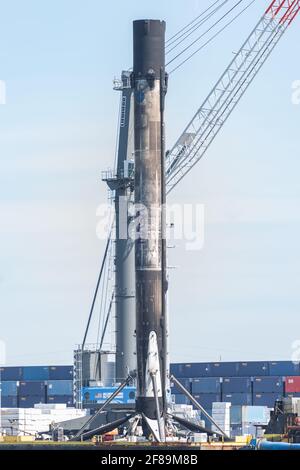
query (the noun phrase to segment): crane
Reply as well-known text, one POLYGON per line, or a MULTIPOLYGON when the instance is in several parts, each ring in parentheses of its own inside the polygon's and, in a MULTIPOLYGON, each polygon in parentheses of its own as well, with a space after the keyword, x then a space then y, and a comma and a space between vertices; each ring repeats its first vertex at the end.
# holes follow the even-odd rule
POLYGON ((300 9, 300 1, 294 0, 274 0, 268 8, 226 69, 183 132, 171 150, 166 155, 166 175, 167 193, 171 192, 175 187, 203 156, 254 79, 287 29, 296 17, 300 9))
MULTIPOLYGON (((206 152, 278 43, 297 16, 300 10, 300 0, 273 0, 263 14, 226 69, 199 108, 170 151, 166 151, 166 189, 168 195, 200 160, 206 152)), ((135 314, 133 306, 134 294, 133 290, 134 278, 134 248, 130 242, 119 239, 116 235, 116 267, 120 266, 120 271, 116 275, 116 289, 117 307, 116 322, 117 362, 118 380, 126 377, 128 370, 133 369, 135 359, 132 348, 134 334, 135 314), (124 308, 126 315, 121 314, 124 308)), ((128 73, 123 74, 122 81, 116 89, 121 91, 122 115, 120 124, 118 168, 116 175, 107 176, 103 178, 115 193, 125 195, 125 204, 131 204, 134 189, 133 184, 133 172, 128 172, 128 162, 130 158, 128 150, 128 138, 130 127, 130 114, 132 93, 128 73)), ((116 213, 120 209, 116 197, 116 213)), ((127 224, 131 222, 130 216, 127 224)))

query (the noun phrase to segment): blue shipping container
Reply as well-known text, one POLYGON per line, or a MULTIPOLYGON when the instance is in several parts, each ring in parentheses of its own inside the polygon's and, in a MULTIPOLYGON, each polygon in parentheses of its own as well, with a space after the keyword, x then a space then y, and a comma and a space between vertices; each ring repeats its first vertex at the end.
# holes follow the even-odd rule
POLYGON ((235 438, 237 436, 241 436, 243 433, 243 429, 241 424, 233 424, 231 427, 231 433, 230 431, 231 438, 235 438))
POLYGON ((266 406, 270 408, 274 408, 275 401, 282 398, 281 394, 273 393, 262 393, 260 394, 253 394, 253 405, 256 406, 266 406))
POLYGON ((22 368, 20 367, 2 367, 4 368, 0 368, 1 374, 1 380, 4 381, 17 381, 22 380, 22 368))
POLYGON ((195 394, 193 395, 194 397, 205 410, 210 409, 212 409, 212 404, 215 402, 221 402, 221 394, 218 394, 209 393, 205 394, 195 394))
POLYGON ((180 394, 176 394, 175 397, 175 403, 179 405, 185 405, 190 404, 190 402, 186 396, 187 395, 180 394))
POLYGON ((230 424, 233 425, 241 425, 242 423, 242 405, 232 405, 230 408, 230 424))
POLYGON ((289 397, 291 398, 295 397, 296 398, 300 397, 300 393, 299 392, 295 392, 293 393, 289 393, 285 395, 285 397, 289 397))
POLYGON ((33 395, 29 396, 20 396, 19 399, 19 407, 22 408, 33 408, 35 404, 44 403, 46 402, 45 397, 46 396, 40 395, 33 395))
MULTIPOLYGON (((203 414, 201 414, 201 418, 199 418, 205 422, 205 427, 207 430, 211 430, 212 425, 210 420, 203 414)), ((210 408, 206 409, 206 411, 211 417, 212 415, 212 409, 208 409, 210 408)))
POLYGON ((14 381, 3 381, 0 386, 2 395, 3 397, 6 396, 10 396, 12 397, 17 396, 18 392, 18 383, 20 382, 14 381))
POLYGON ((284 389, 284 385, 283 381, 281 377, 254 377, 253 382, 253 393, 279 393, 283 395, 284 389))
POLYGON ((220 378, 208 377, 200 377, 202 378, 198 378, 192 379, 192 394, 211 393, 221 393, 221 387, 220 378))
POLYGON ((223 395, 224 394, 237 393, 251 393, 251 379, 246 377, 231 377, 229 378, 225 377, 224 379, 223 377, 222 390, 223 395))
POLYGON ((300 363, 296 364, 291 361, 279 361, 277 362, 269 362, 269 374, 272 376, 296 376, 300 375, 300 368, 299 364, 300 363))
POLYGON ((232 393, 230 394, 226 394, 222 395, 222 401, 225 402, 229 402, 233 405, 252 405, 252 396, 251 394, 243 393, 232 393))
POLYGON ((177 379, 181 377, 182 378, 190 378, 206 376, 210 376, 210 369, 209 364, 205 363, 179 363, 175 364, 171 364, 170 368, 171 374, 173 374, 177 379))
POLYGON ((47 366, 27 366, 22 368, 22 380, 27 381, 44 381, 49 379, 49 367, 47 366))
POLYGON ((1 407, 4 408, 18 408, 18 398, 14 396, 2 396, 1 403, 1 407))
POLYGON ((235 362, 221 362, 217 363, 213 363, 209 364, 209 368, 210 374, 213 377, 233 377, 237 375, 237 363, 235 362))
MULTIPOLYGON (((181 378, 176 379, 190 392, 191 390, 190 384, 190 380, 189 379, 181 378)), ((182 394, 182 392, 177 386, 177 385, 171 382, 171 394, 182 394)))
POLYGON ((45 386, 45 382, 41 381, 21 381, 19 385, 19 394, 22 396, 36 395, 41 395, 45 394, 45 390, 46 390, 45 386))
POLYGON ((47 403, 52 404, 65 404, 68 406, 74 406, 74 400, 72 395, 52 395, 54 396, 49 396, 47 399, 47 403))
POLYGON ((72 380, 73 378, 73 366, 50 366, 49 369, 49 380, 72 380))
POLYGON ((250 377, 255 376, 264 376, 269 375, 269 366, 268 362, 239 362, 238 365, 238 376, 250 377))
MULTIPOLYGON (((114 387, 83 387, 82 392, 83 401, 88 402, 99 403, 103 403, 115 392, 116 388, 114 387)), ((136 390, 135 387, 125 387, 115 398, 111 403, 134 403, 135 401, 136 390)))
POLYGON ((73 381, 71 380, 55 380, 51 381, 47 381, 47 394, 48 396, 55 395, 72 395, 73 393, 73 381))
POLYGON ((181 377, 180 370, 181 372, 181 364, 175 363, 174 364, 170 364, 170 375, 174 375, 177 379, 180 377, 181 377))

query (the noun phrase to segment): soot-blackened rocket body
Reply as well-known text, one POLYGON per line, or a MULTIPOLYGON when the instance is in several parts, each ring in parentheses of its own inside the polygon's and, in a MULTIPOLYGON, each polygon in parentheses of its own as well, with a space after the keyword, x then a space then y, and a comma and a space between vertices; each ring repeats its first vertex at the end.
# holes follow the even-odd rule
POLYGON ((164 394, 166 371, 166 314, 165 310, 166 274, 165 225, 163 206, 165 202, 164 159, 164 99, 166 91, 165 56, 165 23, 158 20, 140 20, 134 22, 134 64, 132 82, 134 88, 135 140, 135 201, 138 226, 135 258, 136 280, 136 326, 137 348, 137 409, 150 419, 157 420, 157 400, 155 400, 153 391, 154 387, 150 377, 156 374, 156 380, 159 409, 162 415, 165 408, 164 394))

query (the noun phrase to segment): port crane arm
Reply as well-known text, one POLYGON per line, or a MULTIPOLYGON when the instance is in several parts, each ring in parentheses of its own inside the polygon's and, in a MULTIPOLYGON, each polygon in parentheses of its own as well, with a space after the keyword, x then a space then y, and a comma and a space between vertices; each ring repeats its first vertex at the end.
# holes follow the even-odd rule
POLYGON ((216 84, 183 132, 171 150, 166 154, 166 189, 168 194, 176 186, 203 156, 254 79, 287 29, 296 17, 300 10, 300 0, 273 0, 259 21, 216 84))

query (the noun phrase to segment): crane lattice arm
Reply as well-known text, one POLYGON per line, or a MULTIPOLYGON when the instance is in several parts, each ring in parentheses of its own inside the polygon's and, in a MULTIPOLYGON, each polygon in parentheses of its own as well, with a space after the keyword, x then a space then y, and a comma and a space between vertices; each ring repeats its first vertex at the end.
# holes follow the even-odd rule
POLYGON ((166 156, 166 174, 167 192, 168 194, 202 157, 255 77, 285 32, 300 11, 300 0, 274 0, 270 5, 254 29, 246 40, 206 99, 172 149, 166 156))

